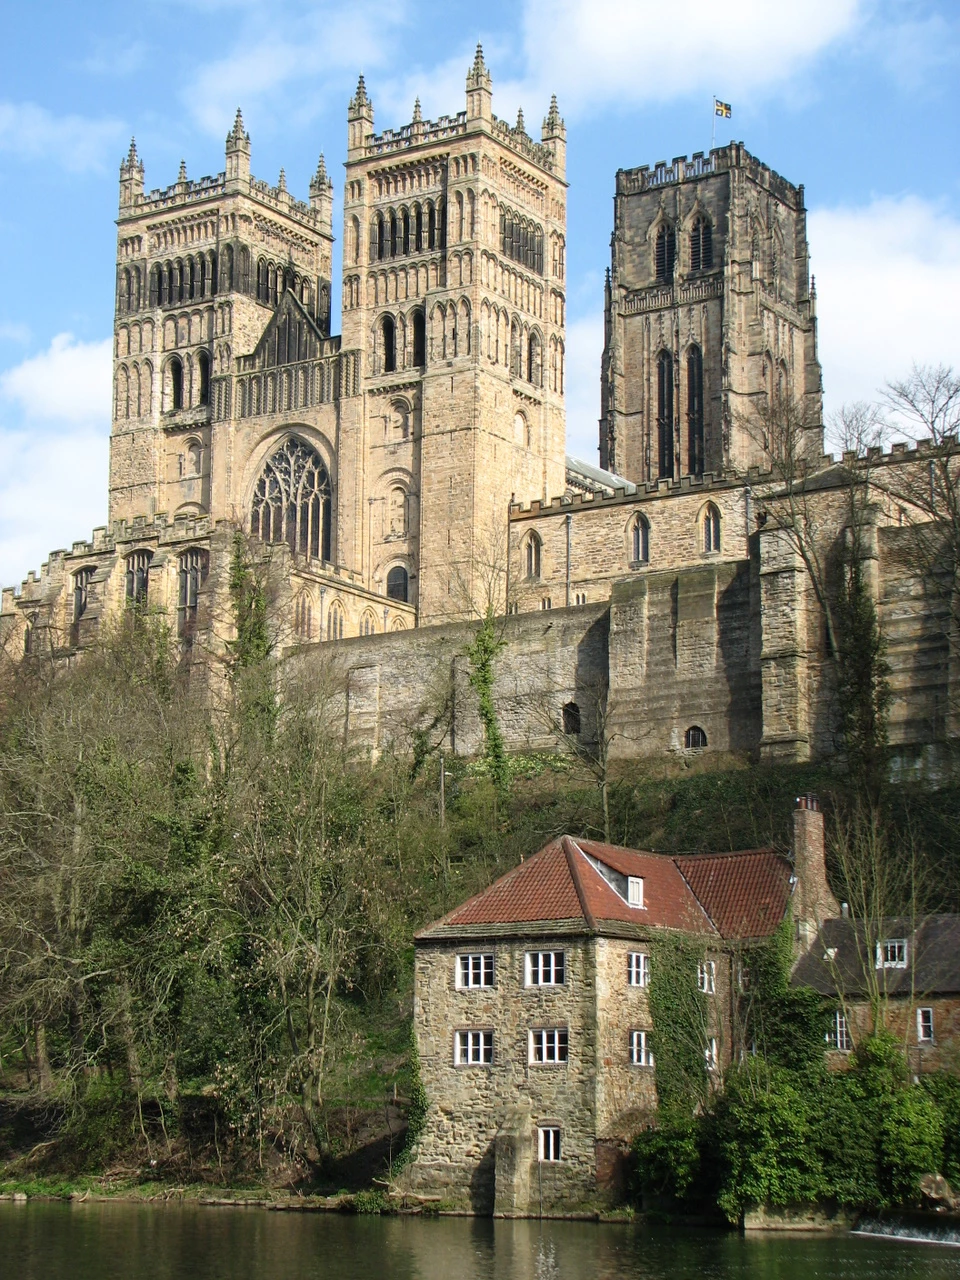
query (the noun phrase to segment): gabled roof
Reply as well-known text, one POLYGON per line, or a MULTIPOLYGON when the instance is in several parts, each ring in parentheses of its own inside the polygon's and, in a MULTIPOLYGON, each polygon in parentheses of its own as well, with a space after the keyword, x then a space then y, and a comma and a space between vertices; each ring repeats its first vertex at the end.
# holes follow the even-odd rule
POLYGON ((564 835, 556 839, 487 888, 418 933, 417 940, 554 933, 644 936, 653 928, 724 937, 758 937, 768 935, 782 920, 790 894, 790 865, 769 849, 738 854, 677 857, 625 848, 564 835), (644 907, 630 906, 626 897, 627 877, 640 877, 644 883, 644 907))
POLYGON ((782 920, 792 889, 791 865, 771 848, 730 853, 683 855, 676 857, 677 866, 704 907, 721 936, 727 939, 749 939, 769 936, 782 920))
POLYGON ((797 962, 792 979, 796 985, 810 985, 823 994, 834 996, 842 993, 848 997, 866 997, 868 993, 865 970, 870 971, 872 980, 889 995, 923 999, 931 996, 960 994, 960 915, 934 915, 915 920, 898 918, 884 919, 880 931, 880 939, 905 939, 907 943, 907 962, 904 968, 876 968, 875 943, 867 943, 863 924, 846 918, 824 920, 813 947, 797 962))

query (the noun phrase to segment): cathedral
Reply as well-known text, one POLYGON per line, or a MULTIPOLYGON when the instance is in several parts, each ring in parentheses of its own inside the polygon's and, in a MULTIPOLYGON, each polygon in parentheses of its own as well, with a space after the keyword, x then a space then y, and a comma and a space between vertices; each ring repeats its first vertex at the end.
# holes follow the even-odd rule
MULTIPOLYGON (((412 122, 378 133, 363 76, 349 104, 342 224, 341 334, 331 334, 334 190, 321 156, 306 203, 251 174, 251 141, 238 110, 220 174, 149 190, 134 143, 120 169, 108 522, 2 594, 0 639, 10 654, 70 653, 90 642, 100 622, 132 604, 165 613, 185 648, 229 639, 226 568, 235 530, 269 549, 285 584, 278 602, 277 643, 303 665, 335 650, 345 678, 345 715, 357 742, 378 751, 396 723, 415 723, 440 679, 464 689, 463 651, 472 620, 490 608, 505 619, 497 693, 510 746, 549 745, 554 729, 596 741, 601 720, 617 754, 716 749, 798 759, 831 751, 829 695, 817 609, 798 559, 761 509, 774 484, 763 442, 744 427, 753 405, 776 394, 804 406, 803 460, 829 491, 832 459, 823 456, 815 293, 809 270, 804 193, 736 144, 617 173, 611 263, 606 282, 598 466, 565 455, 566 130, 554 97, 536 138, 493 114, 492 79, 479 46, 466 78, 465 109, 430 122, 415 104, 412 122)), ((941 653, 895 700, 893 738, 920 751, 943 734, 955 663, 941 653)), ((884 514, 872 540, 878 609, 903 589, 884 514)), ((476 717, 466 695, 452 698, 451 749, 469 751, 477 742, 476 717)), ((909 668, 918 637, 891 614, 891 652, 909 668)))

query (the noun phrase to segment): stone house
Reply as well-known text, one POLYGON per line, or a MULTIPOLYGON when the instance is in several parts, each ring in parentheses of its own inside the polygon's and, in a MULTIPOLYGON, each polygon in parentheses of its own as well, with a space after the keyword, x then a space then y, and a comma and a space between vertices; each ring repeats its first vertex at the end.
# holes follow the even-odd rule
POLYGON ((824 920, 813 944, 797 963, 793 981, 811 986, 836 1003, 828 1038, 828 1063, 835 1069, 844 1069, 857 1042, 873 1028, 874 1010, 906 1049, 909 1067, 915 1076, 938 1070, 957 1071, 960 1064, 960 915, 938 914, 913 918, 889 918, 870 928, 843 916, 824 920))
POLYGON ((652 943, 665 933, 682 934, 701 948, 696 981, 708 999, 703 1051, 710 1072, 720 1072, 736 1051, 731 1028, 738 960, 744 945, 768 937, 783 920, 791 899, 801 934, 815 935, 818 920, 839 912, 824 879, 822 816, 813 798, 803 799, 796 814, 794 863, 771 848, 716 854, 669 855, 631 850, 564 834, 490 886, 417 934, 414 1021, 429 1112, 415 1161, 404 1176, 408 1190, 434 1194, 479 1214, 514 1215, 569 1211, 617 1198, 630 1139, 657 1107, 648 992, 652 943))

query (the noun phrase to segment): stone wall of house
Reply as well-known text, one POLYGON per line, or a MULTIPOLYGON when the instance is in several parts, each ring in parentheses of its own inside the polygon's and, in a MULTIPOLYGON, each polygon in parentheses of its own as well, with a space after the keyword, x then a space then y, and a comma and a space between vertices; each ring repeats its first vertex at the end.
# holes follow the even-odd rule
POLYGON ((497 1187, 496 1141, 502 1125, 516 1130, 519 1109, 533 1139, 540 1124, 561 1128, 561 1160, 555 1164, 537 1161, 536 1142, 521 1145, 532 1165, 518 1171, 530 1197, 526 1204, 513 1196, 510 1211, 521 1215, 540 1211, 555 1212, 582 1207, 595 1193, 595 1098, 597 1067, 595 943, 588 939, 546 934, 535 939, 421 944, 417 946, 414 1012, 423 1083, 429 1104, 426 1125, 415 1160, 404 1175, 407 1188, 423 1194, 439 1194, 453 1204, 485 1215, 496 1211, 495 1192, 504 1200, 503 1178, 497 1187), (561 987, 524 987, 524 952, 533 947, 565 952, 565 982, 561 987), (569 1029, 569 1060, 564 1066, 529 1063, 528 1031, 543 1027, 569 1029), (469 1028, 494 1030, 493 1064, 486 1066, 457 1066, 454 1061, 455 1031, 469 1028), (456 989, 456 956, 465 951, 495 953, 495 984, 492 988, 456 989))

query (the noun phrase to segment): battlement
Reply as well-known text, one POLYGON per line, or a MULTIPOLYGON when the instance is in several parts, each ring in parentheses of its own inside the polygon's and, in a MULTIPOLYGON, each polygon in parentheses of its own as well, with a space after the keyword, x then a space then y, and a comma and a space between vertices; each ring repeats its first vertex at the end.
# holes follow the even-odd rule
POLYGON ((743 169, 756 181, 790 204, 803 207, 803 186, 795 186, 747 151, 743 142, 712 149, 709 153, 695 152, 691 158, 675 157, 668 165, 666 161, 658 161, 652 166, 645 165, 635 168, 618 170, 616 177, 616 195, 635 195, 646 191, 697 180, 736 168, 743 169))
POLYGON ((551 148, 535 141, 526 133, 522 126, 522 113, 517 126, 513 126, 493 115, 492 120, 492 128, 494 135, 501 142, 548 172, 553 173, 556 167, 554 153, 551 148))
MULTIPOLYGON (((126 217, 136 217, 185 207, 212 198, 220 198, 227 193, 227 179, 224 171, 214 176, 207 176, 197 180, 182 179, 165 188, 154 189, 137 200, 131 209, 124 212, 126 217)), ((283 182, 272 187, 267 181, 250 177, 249 194, 251 198, 313 230, 320 224, 319 211, 305 202, 291 196, 283 182)))
POLYGON ((461 136, 467 132, 467 111, 461 111, 452 116, 442 115, 435 121, 415 120, 395 130, 387 129, 381 134, 370 134, 366 141, 366 154, 372 156, 404 150, 414 146, 431 145, 443 139, 461 136))

